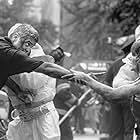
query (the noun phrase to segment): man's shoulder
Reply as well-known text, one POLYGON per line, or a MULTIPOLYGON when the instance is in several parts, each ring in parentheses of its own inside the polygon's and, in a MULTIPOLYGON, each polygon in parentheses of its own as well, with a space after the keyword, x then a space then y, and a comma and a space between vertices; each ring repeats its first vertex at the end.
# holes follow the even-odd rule
POLYGON ((9 41, 10 43, 10 39, 6 36, 2 37, 4 36, 0 36, 0 41, 9 41))
POLYGON ((6 36, 4 37, 0 36, 0 46, 2 47, 6 47, 7 46, 8 47, 12 45, 11 40, 7 37, 6 36))
POLYGON ((6 41, 5 37, 0 36, 0 43, 5 42, 6 42, 6 41))

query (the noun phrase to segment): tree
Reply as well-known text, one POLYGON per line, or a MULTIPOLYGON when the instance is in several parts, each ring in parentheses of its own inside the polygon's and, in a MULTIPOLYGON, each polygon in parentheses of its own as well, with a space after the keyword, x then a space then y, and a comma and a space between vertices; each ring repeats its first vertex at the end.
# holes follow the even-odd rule
POLYGON ((1 0, 0 3, 0 35, 2 36, 7 35, 7 33, 10 27, 16 23, 18 22, 22 22, 23 20, 22 15, 23 11, 25 8, 26 7, 27 7, 26 3, 30 1, 33 1, 31 0, 19 0, 21 1, 17 0, 10 1, 8 0, 1 0))
POLYGON ((109 53, 112 48, 111 46, 107 44, 107 37, 109 36, 113 36, 117 38, 121 34, 113 24, 107 22, 107 18, 109 10, 110 4, 111 6, 111 1, 105 0, 78 0, 76 1, 72 0, 68 2, 63 1, 62 5, 67 12, 72 15, 72 16, 68 22, 64 26, 64 27, 71 26, 71 31, 69 35, 63 40, 66 40, 66 46, 70 48, 71 48, 71 52, 76 54, 76 57, 78 54, 79 61, 82 59, 100 59, 104 60, 104 59, 108 60, 113 58, 112 56, 113 51, 110 52, 112 53, 109 53), (109 32, 109 31, 113 31, 114 32, 109 32))
POLYGON ((136 27, 140 22, 140 1, 138 0, 118 0, 116 4, 116 5, 113 6, 110 11, 111 11, 109 17, 109 19, 112 23, 117 24, 121 31, 122 31, 123 35, 128 35, 134 33, 134 31, 136 27))
POLYGON ((139 9, 140 1, 138 0, 84 0, 70 0, 68 1, 63 1, 62 4, 63 8, 67 11, 68 14, 72 15, 71 17, 63 27, 64 31, 69 26, 71 26, 71 32, 66 37, 64 32, 64 36, 61 36, 63 41, 63 45, 67 47, 68 50, 75 54, 76 54, 74 59, 74 61, 79 61, 83 59, 94 59, 109 60, 113 60, 119 55, 117 50, 116 47, 117 46, 115 43, 111 44, 107 44, 107 38, 110 37, 114 40, 113 43, 116 39, 125 35, 129 35, 133 33, 135 28, 139 23, 139 21, 140 7, 139 9), (78 58, 75 57, 78 56, 78 58))
POLYGON ((38 28, 38 30, 40 37, 40 43, 42 46, 46 54, 47 54, 51 51, 53 46, 55 46, 55 42, 58 37, 58 32, 56 31, 56 27, 51 21, 47 20, 42 20, 39 24, 34 22, 34 24, 29 18, 28 23, 31 23, 37 30, 38 28))

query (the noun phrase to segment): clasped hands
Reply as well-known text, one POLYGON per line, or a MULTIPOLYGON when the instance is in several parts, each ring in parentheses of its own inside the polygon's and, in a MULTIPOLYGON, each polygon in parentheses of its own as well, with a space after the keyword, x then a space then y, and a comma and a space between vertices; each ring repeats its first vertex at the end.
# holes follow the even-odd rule
POLYGON ((70 70, 71 73, 63 76, 60 78, 65 79, 66 79, 70 81, 75 82, 82 85, 88 85, 88 84, 91 80, 92 78, 97 80, 97 77, 93 74, 91 73, 87 74, 83 72, 80 71, 70 70))

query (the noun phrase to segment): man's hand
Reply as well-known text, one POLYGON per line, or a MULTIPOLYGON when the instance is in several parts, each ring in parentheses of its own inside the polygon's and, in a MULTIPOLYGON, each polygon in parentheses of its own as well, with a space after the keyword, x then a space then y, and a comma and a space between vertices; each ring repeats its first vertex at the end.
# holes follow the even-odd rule
POLYGON ((93 79, 87 74, 86 74, 83 72, 73 70, 69 70, 72 72, 69 74, 65 75, 60 78, 65 79, 67 79, 73 82, 75 82, 82 85, 88 85, 88 83, 89 79, 93 79))

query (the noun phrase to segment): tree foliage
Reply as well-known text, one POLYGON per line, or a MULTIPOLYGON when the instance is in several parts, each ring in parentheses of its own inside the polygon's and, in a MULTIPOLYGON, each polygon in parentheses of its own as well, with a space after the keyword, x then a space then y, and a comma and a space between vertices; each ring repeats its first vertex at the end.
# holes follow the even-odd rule
MULTIPOLYGON (((140 5, 140 1, 138 0, 84 0, 71 0, 67 1, 63 1, 62 4, 64 9, 71 15, 72 15, 70 19, 64 26, 65 28, 69 26, 71 26, 71 31, 68 36, 63 37, 63 39, 67 41, 65 45, 72 53, 77 54, 78 58, 77 61, 80 61, 82 59, 90 59, 113 60, 119 55, 115 44, 108 44, 107 42, 107 38, 110 37, 114 40, 115 40, 120 37, 125 35, 129 35, 133 33, 135 28, 139 23, 140 5)), ((76 56, 74 59, 76 60, 76 56)))
POLYGON ((7 32, 10 27, 11 26, 16 23, 18 22, 22 22, 23 20, 21 15, 26 6, 27 1, 28 2, 33 0, 19 0, 21 1, 17 0, 13 0, 12 3, 11 2, 10 4, 8 0, 1 0, 0 3, 0 35, 7 35, 7 32))
POLYGON ((140 0, 118 0, 118 2, 112 7, 110 11, 111 11, 109 15, 109 20, 113 22, 114 24, 118 24, 118 26, 122 32, 124 36, 125 35, 128 35, 134 33, 134 31, 136 27, 140 22, 140 0))
POLYGON ((107 53, 113 48, 105 42, 107 42, 107 37, 110 36, 116 36, 116 37, 120 35, 119 31, 111 23, 107 23, 107 18, 109 6, 110 3, 106 0, 80 0, 76 1, 72 0, 68 3, 63 1, 63 6, 72 16, 68 22, 68 23, 64 25, 65 27, 70 26, 71 26, 72 30, 68 36, 68 40, 70 40, 66 46, 70 48, 72 44, 72 53, 74 53, 78 55, 80 60, 83 59, 112 59, 112 53, 107 53), (110 31, 113 30, 113 35, 110 31))
POLYGON ((40 37, 40 44, 43 46, 44 50, 46 53, 47 54, 52 50, 52 46, 55 46, 55 42, 58 37, 59 34, 58 33, 56 30, 56 27, 51 21, 47 20, 42 20, 39 24, 37 23, 33 23, 32 21, 28 21, 28 23, 31 23, 37 30, 38 28, 38 30, 40 37))

